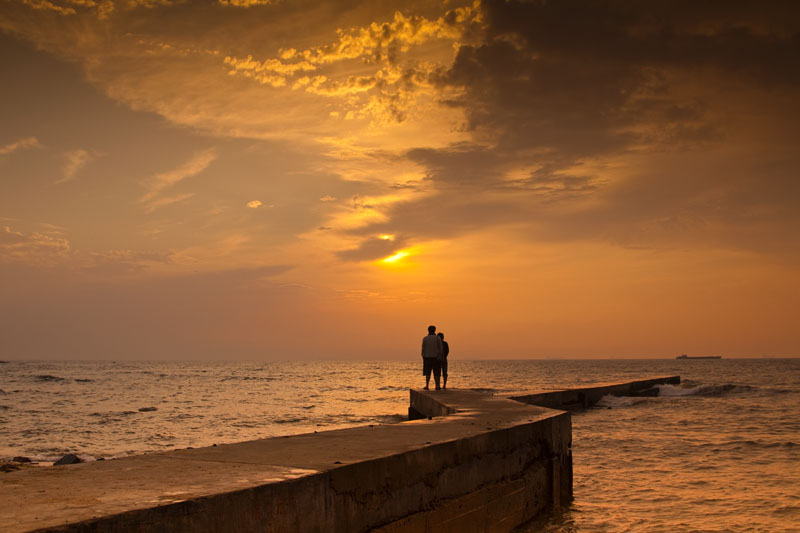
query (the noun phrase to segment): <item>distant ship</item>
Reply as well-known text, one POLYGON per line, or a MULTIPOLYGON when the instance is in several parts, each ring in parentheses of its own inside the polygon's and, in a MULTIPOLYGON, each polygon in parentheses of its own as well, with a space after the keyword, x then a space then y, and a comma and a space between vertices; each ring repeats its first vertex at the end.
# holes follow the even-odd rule
POLYGON ((685 354, 676 357, 676 359, 720 359, 723 357, 721 356, 689 356, 685 354))

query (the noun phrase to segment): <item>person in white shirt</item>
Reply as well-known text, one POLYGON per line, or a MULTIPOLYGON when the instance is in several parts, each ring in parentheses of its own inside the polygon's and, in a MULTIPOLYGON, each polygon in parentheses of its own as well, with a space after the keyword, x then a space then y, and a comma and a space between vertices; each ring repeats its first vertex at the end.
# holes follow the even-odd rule
POLYGON ((428 335, 423 338, 422 343, 423 373, 426 379, 425 390, 429 390, 429 385, 431 372, 433 372, 436 390, 440 390, 440 377, 443 354, 443 346, 442 341, 436 334, 436 327, 432 325, 428 327, 428 335))

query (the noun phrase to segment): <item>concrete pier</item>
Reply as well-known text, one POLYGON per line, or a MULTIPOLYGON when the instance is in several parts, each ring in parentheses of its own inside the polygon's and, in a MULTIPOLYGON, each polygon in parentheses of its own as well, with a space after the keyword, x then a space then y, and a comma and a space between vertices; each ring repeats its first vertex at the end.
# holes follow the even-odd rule
MULTIPOLYGON (((0 475, 0 530, 12 532, 33 530, 97 532, 124 531, 384 531, 506 531, 565 504, 570 499, 572 486, 570 413, 472 391, 411 391, 410 404, 422 420, 258 440, 242 443, 65 466, 27 469, 0 475)), ((549 403, 571 404, 576 397, 567 391, 548 391, 520 396, 523 402, 542 396, 549 403)), ((645 386, 603 385, 605 391, 645 390, 645 386)), ((583 398, 589 403, 599 392, 582 388, 583 398)))
POLYGON ((56 530, 61 531, 364 531, 507 530, 544 509, 560 504, 560 467, 553 462, 568 451, 571 430, 568 414, 474 392, 423 393, 415 390, 412 395, 436 395, 459 412, 452 416, 387 425, 331 431, 66 466, 19 471, 0 475, 0 531, 56 530))

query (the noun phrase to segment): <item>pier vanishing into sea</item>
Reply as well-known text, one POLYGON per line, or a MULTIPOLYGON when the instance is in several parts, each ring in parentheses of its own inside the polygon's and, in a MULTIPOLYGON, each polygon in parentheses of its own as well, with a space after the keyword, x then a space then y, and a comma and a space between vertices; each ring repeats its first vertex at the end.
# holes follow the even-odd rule
POLYGON ((571 420, 569 411, 589 407, 605 396, 655 395, 659 384, 680 384, 679 375, 628 382, 549 391, 538 391, 506 397, 472 390, 410 391, 409 421, 304 434, 56 467, 29 468, 0 475, 0 530, 10 532, 35 531, 95 532, 302 531, 382 532, 507 531, 567 505, 572 496, 571 420))

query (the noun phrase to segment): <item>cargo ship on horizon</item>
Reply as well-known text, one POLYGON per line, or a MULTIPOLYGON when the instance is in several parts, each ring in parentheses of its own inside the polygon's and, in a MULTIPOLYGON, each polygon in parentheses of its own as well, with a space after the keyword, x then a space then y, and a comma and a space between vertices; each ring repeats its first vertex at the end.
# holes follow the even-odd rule
POLYGON ((676 359, 720 359, 723 357, 721 356, 688 356, 687 354, 683 354, 681 355, 676 357, 676 359))

